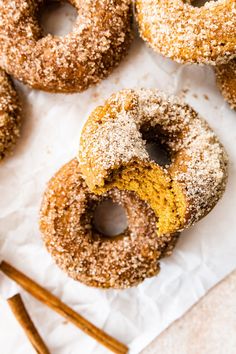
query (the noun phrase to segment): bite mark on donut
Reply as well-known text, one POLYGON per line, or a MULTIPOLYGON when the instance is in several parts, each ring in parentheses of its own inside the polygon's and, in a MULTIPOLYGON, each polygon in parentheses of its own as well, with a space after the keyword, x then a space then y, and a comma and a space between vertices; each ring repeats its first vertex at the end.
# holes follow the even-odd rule
POLYGON ((159 234, 178 231, 190 226, 207 214, 215 205, 224 192, 227 179, 227 156, 223 147, 214 133, 205 121, 201 119, 193 109, 176 97, 166 95, 155 90, 144 90, 124 90, 112 96, 105 102, 104 106, 98 108, 91 114, 82 131, 78 158, 80 162, 81 170, 90 189, 96 193, 103 193, 111 188, 116 188, 135 191, 139 197, 147 202, 154 210, 158 219, 157 226, 159 234), (171 158, 170 166, 161 166, 150 160, 142 134, 145 126, 154 131, 154 135, 168 148, 171 158))
POLYGON ((134 162, 118 170, 112 174, 112 177, 106 179, 104 186, 94 189, 96 193, 101 194, 113 188, 117 188, 121 190, 135 191, 141 199, 146 201, 154 211, 157 216, 157 231, 158 235, 175 232, 182 229, 186 221, 185 219, 186 213, 186 199, 178 186, 173 182, 168 174, 164 170, 154 163, 144 163, 140 164, 134 162))

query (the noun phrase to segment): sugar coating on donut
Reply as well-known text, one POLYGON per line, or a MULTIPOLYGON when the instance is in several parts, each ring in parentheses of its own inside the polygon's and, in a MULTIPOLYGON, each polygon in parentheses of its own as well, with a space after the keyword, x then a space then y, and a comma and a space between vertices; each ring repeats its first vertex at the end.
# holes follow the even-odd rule
POLYGON ((158 233, 174 232, 190 226, 204 216, 211 210, 222 195, 225 188, 227 177, 227 156, 223 147, 214 133, 205 121, 201 119, 193 109, 176 97, 166 95, 155 90, 140 89, 142 90, 124 90, 112 96, 105 102, 104 106, 97 108, 90 116, 83 129, 80 143, 79 158, 81 170, 90 189, 98 194, 115 187, 122 189, 135 191, 141 199, 147 202, 155 212, 158 218, 158 233), (161 166, 150 160, 145 146, 146 142, 143 136, 144 129, 151 131, 157 129, 155 133, 157 140, 165 144, 171 155, 171 162, 169 166, 161 166))
POLYGON ((139 26, 139 30, 142 37, 154 50, 178 62, 193 62, 211 64, 222 63, 226 62, 231 58, 235 57, 236 45, 236 4, 235 0, 222 0, 206 2, 201 8, 193 7, 188 1, 176 0, 136 0, 136 15, 139 26))
POLYGON ((39 24, 39 12, 45 1, 39 0, 32 1, 28 0, 1 0, 0 5, 0 65, 9 73, 30 86, 39 89, 52 92, 75 92, 82 91, 106 77, 120 62, 127 52, 132 38, 132 23, 131 0, 70 0, 71 4, 77 8, 78 16, 72 31, 68 34, 62 37, 50 35, 43 36, 43 31, 39 24))
POLYGON ((159 265, 158 260, 162 257, 171 254, 177 240, 178 234, 157 237, 156 228, 156 217, 152 210, 132 192, 112 190, 101 196, 96 195, 90 192, 81 175, 78 161, 74 159, 62 167, 49 183, 46 190, 41 208, 40 227, 45 245, 59 266, 73 278, 91 286, 106 288, 125 288, 136 285, 146 278, 156 275, 159 271, 159 265), (128 221, 128 227, 122 234, 111 239, 104 236, 97 231, 93 224, 93 214, 97 205, 108 198, 123 206, 126 212, 128 221))
POLYGON ((216 81, 218 86, 221 91, 223 96, 225 99, 229 104, 232 109, 236 109, 236 59, 232 59, 234 60, 229 61, 229 63, 220 65, 215 67, 216 77, 216 81))
POLYGON ((17 94, 12 82, 5 72, 0 69, 0 161, 8 154, 10 153, 15 145, 16 141, 19 136, 20 122, 20 117, 21 109, 17 94))

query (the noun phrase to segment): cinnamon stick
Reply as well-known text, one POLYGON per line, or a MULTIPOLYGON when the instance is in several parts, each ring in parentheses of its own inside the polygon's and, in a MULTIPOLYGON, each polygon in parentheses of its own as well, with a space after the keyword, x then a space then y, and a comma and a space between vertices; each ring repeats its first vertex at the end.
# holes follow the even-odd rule
POLYGON ((94 325, 83 317, 77 313, 51 293, 39 285, 34 281, 12 266, 4 261, 0 262, 0 270, 6 275, 17 283, 28 292, 37 299, 58 313, 97 341, 109 349, 113 352, 117 354, 126 354, 128 351, 128 347, 118 341, 94 325))
POLYGON ((38 332, 27 311, 20 295, 21 294, 17 294, 7 300, 8 303, 13 313, 25 332, 31 343, 35 349, 38 354, 50 354, 50 353, 38 332))

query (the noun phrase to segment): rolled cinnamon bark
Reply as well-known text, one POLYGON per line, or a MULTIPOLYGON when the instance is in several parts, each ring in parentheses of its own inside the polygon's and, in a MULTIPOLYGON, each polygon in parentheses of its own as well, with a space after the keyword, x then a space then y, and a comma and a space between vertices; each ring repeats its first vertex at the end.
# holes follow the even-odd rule
POLYGON ((65 304, 55 296, 18 270, 9 264, 4 261, 0 262, 0 270, 6 275, 17 283, 28 292, 37 299, 71 322, 87 334, 106 347, 116 354, 124 354, 128 353, 128 347, 115 339, 97 327, 73 310, 65 304))
POLYGON ((8 303, 15 317, 20 324, 28 338, 38 354, 50 354, 50 352, 49 351, 37 330, 29 315, 27 311, 20 295, 21 294, 17 294, 7 300, 8 303))

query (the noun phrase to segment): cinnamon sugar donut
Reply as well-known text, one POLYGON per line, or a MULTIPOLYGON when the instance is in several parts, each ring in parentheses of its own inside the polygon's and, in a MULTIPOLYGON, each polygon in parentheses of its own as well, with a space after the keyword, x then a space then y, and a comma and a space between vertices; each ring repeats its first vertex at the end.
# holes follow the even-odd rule
POLYGON ((131 0, 68 0, 78 11, 78 16, 72 32, 63 37, 48 35, 44 38, 42 29, 39 24, 39 16, 41 7, 45 4, 45 0, 1 0, 0 5, 0 66, 16 78, 34 88, 52 92, 62 92, 66 93, 82 91, 106 77, 116 67, 127 52, 131 39, 131 0))
POLYGON ((232 59, 229 63, 220 65, 215 68, 217 84, 221 91, 223 96, 225 99, 229 104, 232 109, 236 109, 236 59, 232 59))
POLYGON ((62 167, 50 181, 44 196, 41 211, 40 227, 47 248, 59 266, 73 278, 91 286, 106 288, 126 288, 138 284, 146 278, 156 275, 159 271, 158 260, 162 257, 170 254, 176 242, 178 235, 168 235, 157 237, 156 228, 156 216, 147 204, 138 198, 135 193, 113 189, 100 196, 91 193, 82 178, 78 161, 74 159, 62 167), (128 227, 122 234, 113 238, 105 237, 94 228, 93 221, 93 214, 98 204, 108 198, 122 205, 126 211, 128 222, 128 227))
POLYGON ((154 211, 158 220, 157 225, 159 235, 176 232, 190 226, 206 215, 213 208, 224 192, 227 176, 227 157, 223 147, 214 133, 205 121, 201 119, 193 109, 176 97, 169 97, 155 90, 140 89, 142 90, 124 90, 113 95, 104 104, 93 111, 83 128, 80 143, 79 159, 81 171, 90 190, 97 194, 104 193, 114 188, 136 192, 140 199, 144 200, 154 211), (162 167, 149 158, 145 142, 157 142, 162 144, 170 154, 170 164, 162 167))
POLYGON ((21 106, 18 99, 16 91, 10 78, 4 71, 0 69, 0 161, 12 150, 14 146, 19 135, 21 106))
POLYGON ((179 0, 136 0, 136 5, 137 19, 141 36, 156 51, 178 62, 187 62, 213 64, 226 62, 231 58, 235 57, 236 53, 236 4, 235 0, 228 0, 208 1, 201 7, 195 7, 191 5, 191 1, 179 0))

